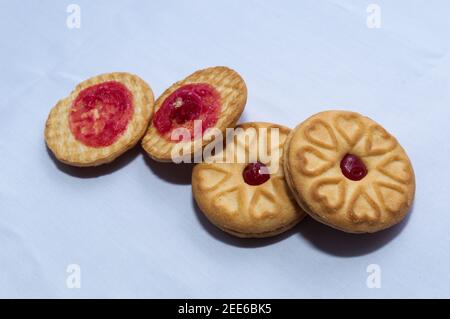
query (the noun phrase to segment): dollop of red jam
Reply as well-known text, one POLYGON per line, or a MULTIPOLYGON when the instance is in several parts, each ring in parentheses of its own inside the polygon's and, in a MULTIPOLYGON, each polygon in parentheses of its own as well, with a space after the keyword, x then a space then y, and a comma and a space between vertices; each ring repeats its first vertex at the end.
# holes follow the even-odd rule
POLYGON ((360 180, 366 176, 368 171, 365 165, 361 159, 357 156, 350 154, 346 154, 343 159, 342 159, 340 164, 341 170, 344 176, 351 180, 355 181, 359 181, 360 180))
POLYGON ((132 93, 123 84, 116 81, 108 81, 88 87, 80 92, 72 104, 69 117, 70 130, 76 139, 86 145, 92 147, 104 147, 113 144, 126 129, 128 124, 132 117, 133 113, 133 108, 132 93))
POLYGON ((251 163, 246 166, 243 171, 243 178, 246 183, 254 186, 259 185, 264 183, 268 180, 270 179, 270 174, 269 174, 267 166, 259 162, 254 162, 256 163, 251 163))
POLYGON ((221 107, 220 96, 219 92, 211 85, 204 83, 198 83, 194 84, 188 84, 179 88, 169 95, 155 114, 153 123, 159 133, 171 141, 171 133, 174 129, 182 127, 189 131, 192 139, 196 138, 194 131, 194 120, 201 120, 201 133, 203 134, 208 128, 212 127, 216 124, 221 107))

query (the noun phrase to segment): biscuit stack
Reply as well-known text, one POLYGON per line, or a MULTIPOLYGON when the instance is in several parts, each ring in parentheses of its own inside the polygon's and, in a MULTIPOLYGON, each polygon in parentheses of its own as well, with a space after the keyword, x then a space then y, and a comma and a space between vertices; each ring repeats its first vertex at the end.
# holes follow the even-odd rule
POLYGON ((151 88, 138 76, 126 73, 113 73, 96 76, 79 84, 69 96, 59 101, 50 113, 45 128, 45 139, 48 147, 58 160, 69 165, 84 167, 109 163, 139 142, 148 155, 155 160, 177 163, 194 159, 197 163, 192 172, 192 191, 199 208, 212 223, 224 231, 239 237, 267 237, 279 234, 293 227, 307 215, 322 223, 343 231, 353 233, 373 233, 392 226, 402 220, 411 208, 415 191, 415 179, 413 169, 407 154, 395 138, 376 122, 357 113, 337 110, 318 113, 302 122, 293 130, 278 124, 258 122, 236 124, 245 107, 247 96, 246 84, 237 72, 225 67, 214 67, 198 71, 168 88, 155 102, 151 88))

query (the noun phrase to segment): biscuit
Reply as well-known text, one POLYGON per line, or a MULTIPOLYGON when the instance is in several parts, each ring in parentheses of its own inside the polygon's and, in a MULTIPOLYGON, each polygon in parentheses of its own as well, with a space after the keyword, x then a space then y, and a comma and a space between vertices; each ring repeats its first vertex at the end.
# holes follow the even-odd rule
POLYGON ((217 128, 223 133, 229 127, 234 127, 244 109, 247 98, 247 90, 245 82, 238 73, 226 67, 212 67, 195 72, 183 80, 175 83, 158 98, 155 104, 155 115, 142 141, 142 146, 149 156, 158 161, 173 161, 172 151, 176 145, 187 150, 184 154, 190 155, 207 144, 211 138, 208 134, 207 128, 217 128), (172 135, 178 127, 187 129, 191 137, 181 141, 177 138, 173 139, 172 135), (196 120, 201 120, 201 133, 196 135, 193 128, 196 120))
POLYGON ((404 150, 394 137, 378 124, 372 120, 357 113, 344 111, 325 111, 312 116, 299 125, 289 134, 284 151, 284 169, 288 183, 298 203, 310 216, 323 223, 346 232, 355 233, 372 233, 392 226, 402 220, 411 208, 415 191, 415 178, 411 163, 404 150))
POLYGON ((288 128, 275 124, 254 122, 239 125, 234 138, 219 155, 230 150, 231 144, 236 151, 228 162, 202 163, 198 164, 194 167, 192 177, 192 185, 193 195, 200 209, 213 224, 224 231, 239 237, 267 237, 279 234, 291 228, 299 222, 306 214, 296 203, 285 180, 282 164, 283 146, 289 132, 288 128), (264 160, 258 152, 262 148, 269 155, 264 160), (277 129, 278 136, 274 136, 272 128, 277 129), (271 173, 267 175, 269 164, 272 169, 271 173), (238 153, 246 155, 239 160, 238 153))
POLYGON ((82 167, 99 165, 110 162, 132 147, 141 139, 147 128, 153 112, 154 98, 151 88, 141 79, 135 75, 127 73, 109 73, 96 76, 82 82, 71 92, 69 96, 59 101, 52 109, 46 122, 45 131, 45 140, 48 147, 59 161, 70 165, 82 167))

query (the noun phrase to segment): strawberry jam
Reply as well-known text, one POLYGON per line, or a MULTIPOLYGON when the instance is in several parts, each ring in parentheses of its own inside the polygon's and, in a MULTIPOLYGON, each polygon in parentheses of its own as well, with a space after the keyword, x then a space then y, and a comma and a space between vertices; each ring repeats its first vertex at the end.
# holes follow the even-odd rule
POLYGON ((69 117, 69 123, 70 129, 75 139, 90 147, 105 147, 113 144, 126 129, 128 124, 132 117, 133 113, 133 106, 132 93, 121 83, 114 81, 108 81, 88 87, 80 92, 74 101, 71 107, 69 117))
POLYGON ((341 170, 344 176, 351 180, 355 181, 359 181, 367 175, 367 169, 365 165, 359 157, 351 154, 346 154, 343 159, 342 159, 340 164, 341 170))
POLYGON ((259 162, 254 162, 256 163, 251 163, 246 166, 243 171, 243 178, 246 183, 253 186, 259 185, 264 183, 268 180, 270 179, 270 174, 269 174, 267 166, 259 162))
POLYGON ((202 83, 195 83, 182 86, 169 95, 165 100, 154 116, 153 123, 160 134, 170 140, 171 138, 170 134, 174 129, 182 127, 187 129, 191 135, 191 139, 194 139, 194 120, 201 120, 201 133, 216 124, 221 107, 220 99, 220 95, 214 87, 208 84, 202 83))

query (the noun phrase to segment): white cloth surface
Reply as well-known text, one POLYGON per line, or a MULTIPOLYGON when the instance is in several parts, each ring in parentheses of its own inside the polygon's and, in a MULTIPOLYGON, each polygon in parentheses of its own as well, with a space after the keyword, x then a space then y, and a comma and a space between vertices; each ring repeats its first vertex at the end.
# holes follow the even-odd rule
POLYGON ((448 203, 450 191, 450 40, 450 1, 376 0, 381 10, 381 29, 366 26, 368 1, 353 0, 301 1, 89 1, 73 0, 81 9, 81 29, 69 29, 66 25, 68 1, 4 1, 0 2, 0 116, 0 297, 211 297, 287 298, 314 297, 450 297, 450 212, 448 203), (82 80, 99 73, 121 71, 136 73, 150 83, 157 97, 168 86, 200 68, 224 64, 240 72, 248 86, 248 102, 241 121, 270 121, 292 127, 307 117, 321 110, 337 108, 353 110, 373 118, 398 138, 413 162, 417 185, 415 205, 409 218, 397 227, 377 234, 356 236, 338 232, 308 219, 286 234, 268 240, 238 240, 222 233, 209 224, 193 204, 190 186, 190 167, 154 163, 137 147, 110 165, 93 169, 74 169, 56 163, 46 149, 43 137, 44 124, 50 109, 82 80), (81 289, 69 289, 66 284, 68 264, 78 264, 81 268, 81 289), (366 284, 368 264, 378 264, 381 269, 381 289, 369 289, 366 284))

